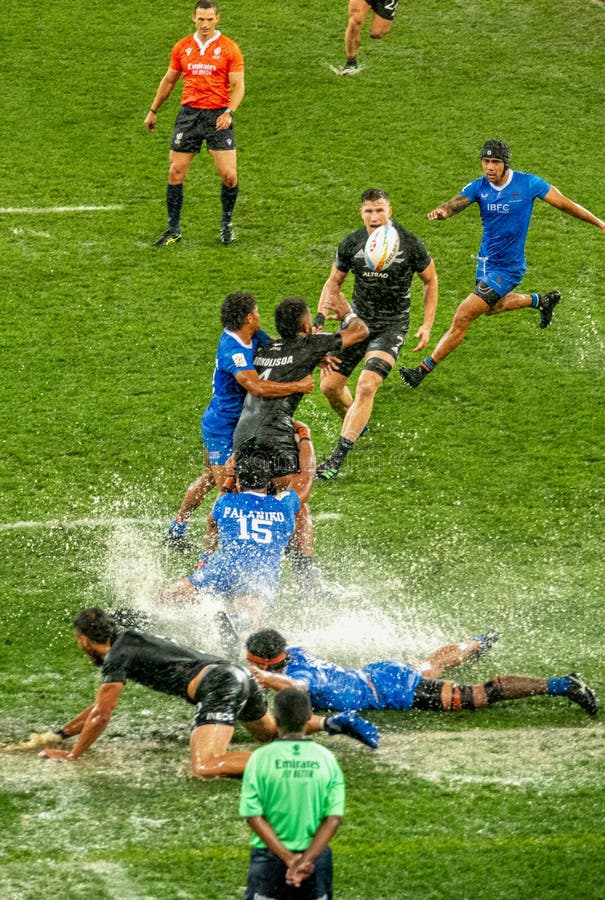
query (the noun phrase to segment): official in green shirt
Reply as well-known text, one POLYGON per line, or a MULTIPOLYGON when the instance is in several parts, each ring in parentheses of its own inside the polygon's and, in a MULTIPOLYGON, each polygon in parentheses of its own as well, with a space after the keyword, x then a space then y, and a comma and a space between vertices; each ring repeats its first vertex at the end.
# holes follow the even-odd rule
POLYGON ((332 896, 332 855, 329 843, 340 825, 344 811, 345 789, 343 773, 333 754, 324 747, 304 737, 304 728, 312 713, 308 695, 292 688, 286 688, 275 695, 274 716, 277 724, 279 739, 253 753, 245 769, 241 791, 240 816, 245 817, 253 832, 251 856, 245 900, 252 900, 259 895, 270 900, 330 900, 332 896))

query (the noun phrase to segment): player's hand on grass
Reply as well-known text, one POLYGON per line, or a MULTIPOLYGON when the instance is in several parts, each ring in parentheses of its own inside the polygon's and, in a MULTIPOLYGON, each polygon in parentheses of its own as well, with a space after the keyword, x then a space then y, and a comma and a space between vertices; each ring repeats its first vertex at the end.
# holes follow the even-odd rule
POLYGON ((64 750, 58 749, 46 748, 39 753, 39 757, 43 759, 69 760, 73 760, 73 756, 71 754, 71 750, 64 750))

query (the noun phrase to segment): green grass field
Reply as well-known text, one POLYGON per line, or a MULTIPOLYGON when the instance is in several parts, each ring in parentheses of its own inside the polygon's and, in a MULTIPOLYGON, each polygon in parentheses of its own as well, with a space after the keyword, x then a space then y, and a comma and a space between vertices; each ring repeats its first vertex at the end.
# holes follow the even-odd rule
MULTIPOLYGON (((146 134, 142 123, 175 41, 188 32, 192 2, 157 5, 7 1, 0 44, 3 80, 0 251, 3 275, 2 382, 0 744, 61 725, 92 700, 98 676, 73 643, 70 622, 82 606, 146 601, 156 587, 191 569, 195 559, 166 557, 160 538, 200 465, 199 415, 209 399, 220 302, 231 290, 252 290, 270 330, 274 303, 292 293, 316 302, 339 240, 358 225, 359 193, 371 184, 389 189, 396 218, 424 239, 439 268, 440 302, 431 347, 472 285, 481 225, 475 208, 446 223, 428 223, 425 213, 479 174, 478 150, 486 137, 505 137, 513 147, 513 166, 538 173, 599 216, 605 216, 602 165, 605 53, 603 4, 586 0, 466 0, 402 3, 389 38, 372 44, 364 32, 359 78, 338 79, 328 66, 342 64, 346 3, 222 0, 222 26, 245 53, 247 95, 236 120, 241 191, 235 216, 237 242, 227 248, 218 244, 219 182, 206 156, 194 162, 186 188, 182 244, 165 253, 150 246, 163 229, 168 144, 178 104, 177 95, 160 112, 156 134, 146 134), (49 210, 87 205, 111 209, 72 212, 49 210)), ((549 331, 541 332, 531 311, 478 321, 462 346, 417 392, 406 391, 395 375, 380 390, 370 431, 337 481, 315 487, 316 557, 332 589, 305 609, 294 600, 287 568, 275 623, 293 639, 344 663, 422 656, 446 641, 497 627, 504 636, 491 655, 458 673, 463 682, 484 680, 497 673, 563 674, 577 669, 605 699, 603 652, 604 242, 599 230, 537 203, 527 247, 526 291, 560 289, 564 297, 549 331)), ((471 714, 376 714, 384 739, 375 754, 341 738, 330 740, 347 777, 348 813, 334 844, 337 900, 596 899, 603 896, 604 725, 561 699, 538 698, 471 714)), ((237 818, 239 782, 196 782, 189 773, 187 744, 190 708, 130 684, 105 736, 76 764, 43 763, 36 754, 0 752, 0 897, 16 900, 54 896, 128 900, 228 900, 243 896, 248 856, 248 829, 237 818)), ((337 438, 338 423, 318 390, 300 406, 321 459, 337 438)), ((215 649, 203 608, 169 623, 177 637, 215 649)), ((421 322, 421 283, 415 282, 411 336, 421 322)), ((205 515, 198 515, 191 532, 201 541, 205 515)), ((413 366, 410 336, 400 361, 413 366)))

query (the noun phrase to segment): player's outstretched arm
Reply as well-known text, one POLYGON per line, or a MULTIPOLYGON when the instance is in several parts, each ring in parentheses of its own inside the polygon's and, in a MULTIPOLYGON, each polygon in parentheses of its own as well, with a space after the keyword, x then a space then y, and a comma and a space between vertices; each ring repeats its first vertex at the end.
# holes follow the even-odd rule
POLYGON ((240 371, 235 376, 237 382, 249 393, 256 397, 277 398, 288 396, 297 393, 307 394, 312 392, 314 388, 314 381, 311 374, 295 382, 280 382, 261 379, 255 369, 240 371))
POLYGON ((469 198, 463 194, 458 194, 449 200, 441 204, 426 215, 429 220, 445 220, 455 215, 467 207, 471 202, 469 198))
POLYGON ((109 721, 125 685, 121 682, 109 682, 101 685, 80 732, 78 740, 71 751, 46 749, 39 754, 41 758, 74 760, 80 757, 96 740, 105 729, 109 721))
POLYGON ((588 210, 568 198, 564 195, 555 187, 551 186, 549 190, 543 199, 552 206, 572 216, 587 222, 596 226, 605 234, 605 222, 597 217, 588 210))
MULTIPOLYGON (((249 668, 261 687, 277 691, 287 687, 295 688, 304 692, 308 691, 306 682, 298 681, 286 675, 261 669, 250 663, 249 668)), ((319 726, 316 730, 322 730, 319 726)))
MULTIPOLYGON (((323 286, 320 296, 318 307, 318 314, 322 315, 324 319, 329 318, 331 311, 335 309, 339 302, 341 291, 341 287, 346 277, 347 273, 340 270, 333 265, 329 276, 323 286)), ((323 324, 323 320, 320 324, 313 323, 320 329, 323 324)))

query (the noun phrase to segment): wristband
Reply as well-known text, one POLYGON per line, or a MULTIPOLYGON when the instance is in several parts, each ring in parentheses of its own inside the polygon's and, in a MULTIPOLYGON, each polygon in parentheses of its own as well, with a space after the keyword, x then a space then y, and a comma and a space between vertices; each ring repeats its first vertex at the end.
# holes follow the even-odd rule
POLYGON ((348 325, 353 318, 357 318, 357 314, 355 312, 351 311, 346 314, 342 320, 341 325, 344 327, 348 326, 348 325))
POLYGON ((227 108, 225 111, 225 112, 230 114, 231 118, 232 117, 234 116, 234 110, 230 109, 232 108, 227 108))
POLYGON ((155 114, 153 115, 157 115, 157 110, 152 108, 149 108, 149 112, 155 114))
POLYGON ((303 441, 307 441, 311 442, 311 438, 309 437, 304 436, 298 438, 299 442, 299 443, 303 441))
POLYGON ((315 317, 313 321, 313 328, 322 328, 325 322, 325 317, 322 313, 318 312, 315 317))

